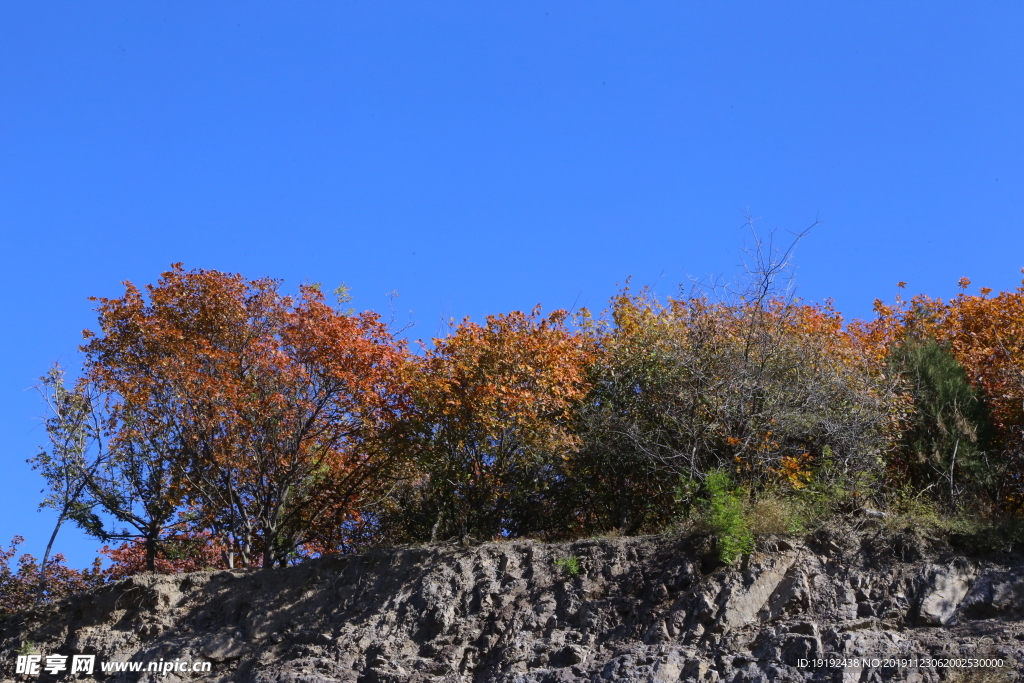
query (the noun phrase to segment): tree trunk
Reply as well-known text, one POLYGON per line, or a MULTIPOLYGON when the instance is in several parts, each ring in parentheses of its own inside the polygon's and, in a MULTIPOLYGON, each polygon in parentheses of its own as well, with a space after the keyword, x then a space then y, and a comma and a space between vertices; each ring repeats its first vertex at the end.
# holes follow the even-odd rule
POLYGON ((46 574, 49 557, 56 537, 65 518, 66 508, 59 516, 46 548, 40 567, 39 583, 37 588, 36 603, 39 604, 43 601, 46 584, 46 574))
POLYGON ((146 546, 146 568, 148 572, 156 572, 156 567, 155 563, 157 548, 157 538, 158 532, 153 531, 149 531, 146 536, 145 542, 146 546))
POLYGON ((436 543, 439 539, 444 511, 443 507, 438 513, 436 520, 432 528, 431 535, 431 543, 436 543))
POLYGON ((262 563, 261 562, 263 568, 273 568, 275 563, 275 555, 272 542, 268 540, 265 545, 263 554, 262 563))

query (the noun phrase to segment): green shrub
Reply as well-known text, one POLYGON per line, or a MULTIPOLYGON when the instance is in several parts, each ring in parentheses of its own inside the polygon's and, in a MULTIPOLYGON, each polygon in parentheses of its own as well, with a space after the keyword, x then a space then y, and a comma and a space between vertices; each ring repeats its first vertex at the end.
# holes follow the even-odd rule
POLYGON ((567 557, 556 559, 554 563, 562 572, 564 576, 571 578, 580 574, 582 570, 580 558, 574 555, 571 555, 567 557))
POLYGON ((727 564, 733 564, 740 555, 750 552, 753 548, 753 535, 743 515, 743 504, 740 498, 731 491, 731 480, 727 472, 719 469, 708 474, 705 484, 709 494, 708 507, 708 521, 716 537, 718 555, 721 561, 727 564))

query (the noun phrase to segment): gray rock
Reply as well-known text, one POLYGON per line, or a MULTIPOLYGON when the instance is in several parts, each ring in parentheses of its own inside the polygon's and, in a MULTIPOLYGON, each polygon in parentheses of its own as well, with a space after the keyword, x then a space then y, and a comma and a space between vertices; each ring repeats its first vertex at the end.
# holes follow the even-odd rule
POLYGON ((957 565, 950 565, 943 567, 930 567, 927 573, 920 603, 918 616, 920 623, 927 625, 945 625, 952 619, 961 602, 967 594, 974 577, 974 568, 967 564, 961 563, 957 565))
POLYGON ((284 569, 200 573, 175 576, 139 576, 0 623, 0 680, 14 680, 16 653, 29 641, 43 654, 95 653, 100 661, 209 661, 210 673, 171 672, 165 678, 146 672, 76 679, 283 683, 475 681, 539 683, 583 681, 742 683, 757 681, 914 681, 938 683, 947 673, 937 670, 815 669, 807 663, 819 657, 907 656, 997 656, 1014 665, 1024 659, 1024 566, 956 558, 915 542, 909 533, 887 540, 884 528, 865 529, 859 522, 850 529, 799 537, 766 539, 738 568, 702 564, 707 538, 644 537, 591 540, 559 545, 519 542, 414 547, 319 559, 284 569), (585 572, 571 581, 564 580, 553 561, 569 555, 579 556, 585 572))

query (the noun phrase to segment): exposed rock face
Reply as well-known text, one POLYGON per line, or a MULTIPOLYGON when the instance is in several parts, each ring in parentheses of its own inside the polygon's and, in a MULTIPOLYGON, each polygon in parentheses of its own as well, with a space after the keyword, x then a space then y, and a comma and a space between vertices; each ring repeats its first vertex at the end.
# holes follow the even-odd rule
POLYGON ((4 680, 56 680, 67 674, 30 676, 15 673, 16 652, 29 640, 41 654, 97 654, 97 661, 210 661, 210 674, 138 672, 79 674, 76 680, 248 681, 264 683, 479 681, 527 682, 602 681, 939 681, 950 671, 935 667, 814 668, 812 661, 820 657, 1001 658, 1012 673, 1024 657, 1024 565, 957 557, 912 536, 876 530, 820 533, 804 539, 762 540, 759 550, 736 567, 719 566, 709 557, 710 539, 650 537, 591 540, 558 545, 523 542, 489 543, 469 548, 440 545, 320 559, 287 569, 223 571, 174 576, 139 576, 0 625, 0 677, 4 680), (554 561, 576 555, 581 573, 570 578, 554 561))

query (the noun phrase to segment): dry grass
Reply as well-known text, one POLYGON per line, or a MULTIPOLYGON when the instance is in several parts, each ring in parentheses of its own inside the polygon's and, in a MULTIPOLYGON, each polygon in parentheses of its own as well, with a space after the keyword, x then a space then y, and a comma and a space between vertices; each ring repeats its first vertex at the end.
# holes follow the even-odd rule
POLYGON ((949 672, 945 679, 946 683, 1012 683, 1018 680, 1018 676, 1011 666, 1005 666, 1001 668, 981 668, 955 669, 949 672))
POLYGON ((772 497, 762 497, 753 503, 745 515, 751 532, 757 535, 780 534, 791 533, 799 529, 799 512, 791 502, 780 498, 772 497))

